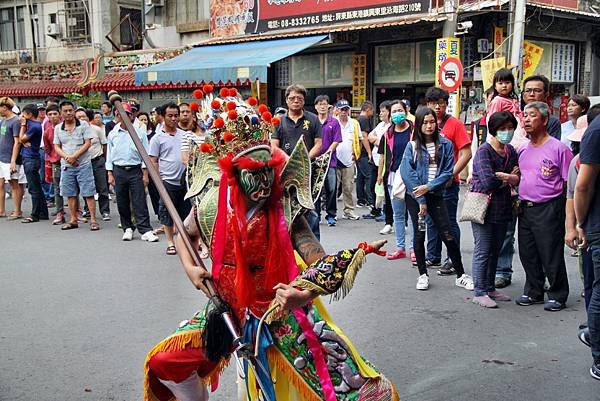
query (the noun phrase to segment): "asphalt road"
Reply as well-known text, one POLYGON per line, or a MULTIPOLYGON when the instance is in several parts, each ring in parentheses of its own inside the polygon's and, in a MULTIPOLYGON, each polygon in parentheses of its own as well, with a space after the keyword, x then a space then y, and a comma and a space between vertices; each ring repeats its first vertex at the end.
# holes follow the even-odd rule
MULTIPOLYGON (((145 353, 158 341, 172 332, 180 321, 191 316, 205 301, 188 281, 176 257, 165 255, 166 242, 148 243, 140 241, 122 242, 116 214, 113 210, 113 221, 102 224, 102 231, 90 232, 87 226, 65 233, 45 222, 27 225, 0 219, 0 401, 141 400, 145 353)), ((362 353, 395 383, 403 401, 454 400, 561 400, 600 400, 600 383, 589 376, 590 351, 576 339, 577 327, 586 317, 575 260, 566 251, 571 291, 568 308, 557 313, 545 312, 542 305, 520 307, 513 303, 503 303, 498 310, 486 310, 471 303, 472 293, 454 286, 452 278, 438 276, 432 271, 430 291, 418 292, 415 288, 417 273, 407 260, 391 262, 376 256, 370 256, 348 298, 329 305, 334 318, 362 353)), ((380 239, 378 222, 341 220, 336 227, 321 226, 323 244, 329 253, 364 240, 380 239)), ((230 365, 211 400, 236 400, 235 372, 230 365)), ((463 225, 462 245, 464 261, 469 272, 472 254, 471 227, 463 225)), ((513 298, 521 294, 524 274, 516 256, 515 275, 507 291, 513 298)))

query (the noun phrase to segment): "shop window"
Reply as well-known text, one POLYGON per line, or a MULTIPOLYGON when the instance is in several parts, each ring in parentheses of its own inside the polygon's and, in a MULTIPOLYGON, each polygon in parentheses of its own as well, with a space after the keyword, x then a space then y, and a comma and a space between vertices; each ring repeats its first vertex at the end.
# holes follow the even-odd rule
POLYGON ((541 59, 533 75, 543 75, 552 80, 552 55, 553 51, 552 42, 548 42, 529 40, 532 43, 538 46, 543 48, 543 51, 541 59))
POLYGON ((352 86, 353 62, 353 53, 347 52, 345 53, 333 53, 325 55, 325 79, 324 86, 334 86, 338 87, 343 86, 352 86))
POLYGON ((415 58, 415 47, 414 43, 399 44, 382 46, 375 47, 375 57, 374 80, 376 84, 393 83, 414 82, 415 78, 414 60, 415 58))
POLYGON ((292 58, 292 81, 293 83, 302 85, 306 87, 319 87, 323 86, 323 59, 322 55, 304 55, 302 56, 296 56, 292 58))
POLYGON ((4 8, 0 10, 0 50, 15 50, 16 48, 15 38, 14 21, 14 8, 4 8))
POLYGON ((91 41, 89 30, 88 7, 88 0, 64 0, 66 25, 67 29, 66 40, 72 43, 90 43, 91 41))
POLYGON ((417 44, 416 57, 417 55, 416 64, 417 68, 416 75, 416 81, 421 82, 428 82, 435 81, 435 65, 436 43, 434 40, 429 42, 422 42, 417 44))

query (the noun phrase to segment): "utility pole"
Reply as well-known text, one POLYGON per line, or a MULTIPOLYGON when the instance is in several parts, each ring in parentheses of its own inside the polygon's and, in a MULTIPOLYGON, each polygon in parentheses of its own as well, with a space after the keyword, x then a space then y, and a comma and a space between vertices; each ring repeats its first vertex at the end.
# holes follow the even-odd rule
POLYGON ((447 16, 447 20, 444 21, 443 30, 443 37, 454 37, 457 29, 458 9, 457 4, 457 0, 449 0, 444 2, 444 12, 447 16))
POLYGON ((522 54, 524 34, 526 11, 526 0, 516 0, 513 12, 513 30, 510 44, 511 42, 510 64, 516 66, 518 73, 522 74, 522 54))

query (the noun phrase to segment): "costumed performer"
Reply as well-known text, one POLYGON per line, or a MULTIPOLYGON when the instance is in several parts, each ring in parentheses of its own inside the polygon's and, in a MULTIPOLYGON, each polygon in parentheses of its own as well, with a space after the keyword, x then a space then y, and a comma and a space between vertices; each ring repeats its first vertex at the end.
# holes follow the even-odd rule
MULTIPOLYGON (((244 361, 245 388, 239 400, 300 401, 396 401, 398 397, 392 383, 359 354, 349 340, 331 319, 318 296, 330 295, 335 299, 345 296, 352 286, 356 275, 368 253, 385 254, 378 249, 385 243, 372 244, 362 243, 355 248, 343 250, 328 256, 310 230, 303 214, 314 207, 313 201, 318 197, 329 165, 329 152, 311 164, 304 141, 300 140, 289 159, 280 149, 270 147, 269 138, 279 120, 253 97, 243 102, 235 90, 224 88, 214 97, 211 86, 205 85, 198 114, 208 128, 206 141, 191 155, 188 177, 190 188, 186 197, 193 197, 194 208, 183 224, 195 245, 201 240, 210 245, 211 273, 196 264, 179 237, 176 242, 179 255, 189 278, 196 287, 208 293, 202 281, 209 278, 213 281, 220 297, 228 303, 247 343, 255 344, 261 369, 250 370, 244 361), (267 312, 271 313, 262 329, 260 320, 267 312)), ((145 401, 208 401, 210 387, 216 390, 219 375, 227 364, 233 350, 231 344, 214 345, 214 340, 220 338, 209 325, 216 308, 211 301, 190 320, 182 322, 176 332, 159 343, 148 353, 145 366, 145 401)))

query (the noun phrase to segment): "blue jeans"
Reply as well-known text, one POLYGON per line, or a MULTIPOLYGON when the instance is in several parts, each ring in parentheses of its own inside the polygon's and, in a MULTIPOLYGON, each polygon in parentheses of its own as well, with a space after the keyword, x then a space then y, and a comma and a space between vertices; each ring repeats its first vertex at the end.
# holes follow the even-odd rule
POLYGON ((483 296, 495 290, 495 283, 496 269, 498 261, 498 256, 504 240, 508 223, 485 223, 483 225, 471 222, 474 240, 474 246, 472 264, 472 272, 475 296, 483 296))
MULTIPOLYGON (((457 211, 460 189, 458 183, 454 182, 452 185, 444 190, 443 199, 447 210, 451 232, 456 242, 460 246, 460 229, 457 220, 457 211)), ((428 239, 427 248, 427 260, 441 261, 442 242, 437 230, 432 220, 428 214, 426 218, 427 226, 427 235, 428 239)))
MULTIPOLYGON (((406 204, 404 199, 393 197, 392 192, 392 186, 387 184, 387 189, 391 198, 391 202, 393 213, 394 229, 396 237, 396 245, 398 249, 405 250, 406 224, 405 218, 406 216, 406 204)), ((413 230, 410 230, 410 240, 409 249, 413 249, 414 237, 413 230)))
POLYGON ((588 309, 592 294, 595 275, 594 271, 594 267, 592 257, 592 253, 590 249, 580 249, 579 254, 578 260, 580 265, 580 269, 582 273, 584 286, 584 295, 586 310, 588 309))
POLYGON ((23 157, 23 165, 28 184, 28 190, 31 196, 32 206, 31 218, 35 221, 42 219, 47 220, 49 217, 46 201, 43 192, 39 175, 40 159, 27 157, 23 157))
POLYGON ((600 362, 600 238, 594 242, 590 249, 592 256, 594 271, 594 278, 592 294, 587 312, 592 354, 595 362, 600 362))
POLYGON ((45 199, 46 200, 53 200, 54 196, 53 185, 52 183, 46 183, 45 178, 45 152, 43 148, 40 148, 39 152, 40 156, 40 164, 39 173, 40 177, 41 185, 45 199))
POLYGON ((517 219, 517 216, 513 216, 512 220, 508 224, 508 226, 504 240, 498 259, 496 274, 496 277, 500 277, 511 280, 513 271, 512 266, 513 258, 515 251, 514 245, 515 241, 515 235, 517 219))

